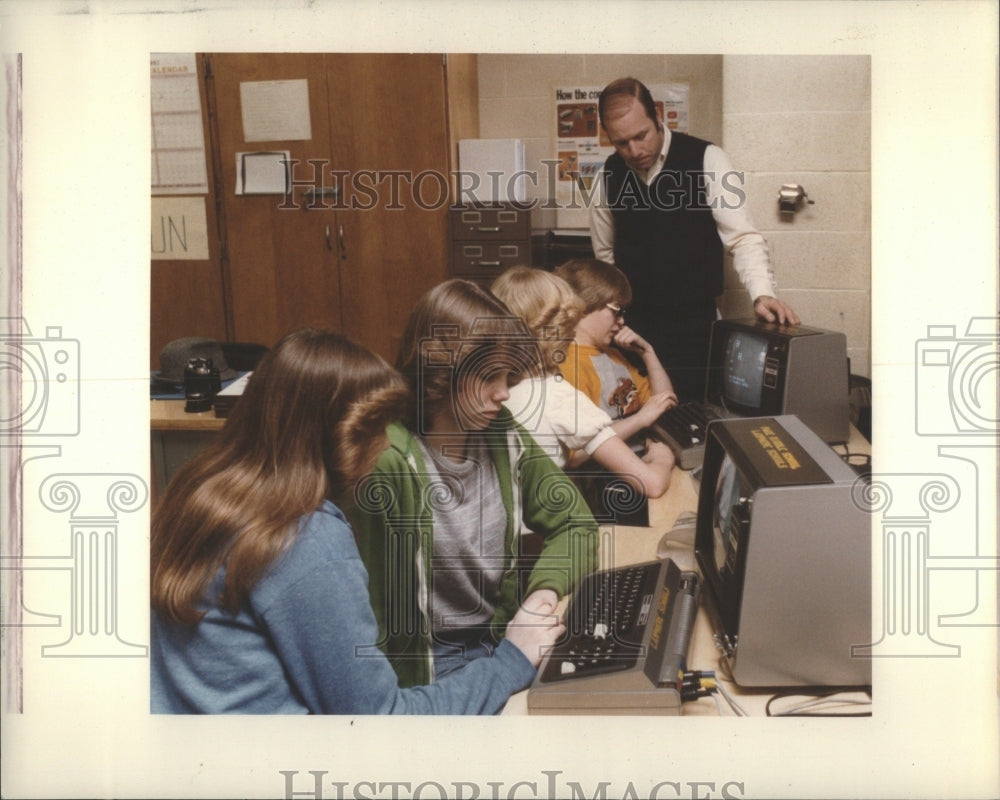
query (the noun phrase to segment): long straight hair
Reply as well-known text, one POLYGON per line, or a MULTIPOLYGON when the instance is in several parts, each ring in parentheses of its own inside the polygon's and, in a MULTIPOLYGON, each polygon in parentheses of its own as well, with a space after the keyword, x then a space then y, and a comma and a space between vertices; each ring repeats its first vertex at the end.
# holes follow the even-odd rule
POLYGON ((408 392, 400 376, 379 357, 341 335, 306 328, 287 335, 261 360, 217 439, 177 472, 153 514, 151 530, 151 606, 164 617, 183 624, 197 624, 209 602, 235 613, 269 566, 292 540, 297 519, 345 490, 372 468, 377 455, 386 445, 385 427, 410 405, 408 392), (208 584, 224 563, 227 570, 221 598, 205 597, 208 584))

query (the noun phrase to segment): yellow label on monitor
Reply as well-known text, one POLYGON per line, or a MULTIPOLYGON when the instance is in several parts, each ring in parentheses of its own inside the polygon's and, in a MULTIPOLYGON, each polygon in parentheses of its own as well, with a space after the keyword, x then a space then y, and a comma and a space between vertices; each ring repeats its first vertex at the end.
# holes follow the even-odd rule
POLYGON ((751 433, 773 462, 780 469, 798 470, 802 465, 770 425, 764 425, 752 430, 751 433))
POLYGON ((779 419, 768 417, 723 420, 710 427, 726 451, 733 454, 747 479, 755 486, 801 485, 832 482, 831 478, 807 450, 797 435, 789 432, 779 419))

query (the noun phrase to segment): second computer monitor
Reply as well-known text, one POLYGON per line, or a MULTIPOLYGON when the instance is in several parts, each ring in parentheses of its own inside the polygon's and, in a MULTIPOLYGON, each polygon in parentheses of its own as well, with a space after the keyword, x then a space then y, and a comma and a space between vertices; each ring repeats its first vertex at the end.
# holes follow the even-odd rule
POLYGON ((717 420, 708 426, 695 536, 695 554, 702 577, 701 591, 717 640, 733 679, 742 686, 871 686, 871 517, 863 503, 865 493, 854 470, 795 415, 717 420))
POLYGON ((711 335, 706 401, 732 415, 746 417, 785 414, 795 414, 826 442, 843 442, 849 438, 849 367, 845 334, 813 327, 770 324, 754 319, 721 319, 714 323, 711 335))

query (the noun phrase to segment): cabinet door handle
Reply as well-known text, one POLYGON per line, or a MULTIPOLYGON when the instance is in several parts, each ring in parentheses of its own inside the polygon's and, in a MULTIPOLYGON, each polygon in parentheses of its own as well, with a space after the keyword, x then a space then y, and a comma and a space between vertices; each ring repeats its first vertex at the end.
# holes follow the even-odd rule
POLYGON ((329 224, 327 224, 325 230, 325 235, 326 245, 328 250, 332 250, 331 230, 329 224))
POLYGON ((344 228, 342 224, 338 228, 338 243, 342 260, 343 259, 346 259, 346 249, 344 237, 344 228))
POLYGON ((339 189, 336 185, 331 187, 312 187, 305 190, 303 194, 304 199, 307 201, 304 207, 307 210, 314 208, 331 208, 324 202, 326 198, 332 198, 335 204, 339 197, 339 189))
POLYGON ((477 231, 482 233, 491 232, 501 232, 501 226, 478 226, 477 231))
POLYGON ((478 261, 476 266, 485 267, 497 267, 501 266, 501 261, 478 261))

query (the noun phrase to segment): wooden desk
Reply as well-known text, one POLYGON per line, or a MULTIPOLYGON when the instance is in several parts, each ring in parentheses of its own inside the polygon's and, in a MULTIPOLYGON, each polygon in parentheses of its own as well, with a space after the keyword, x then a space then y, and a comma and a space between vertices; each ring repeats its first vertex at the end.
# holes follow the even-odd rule
MULTIPOLYGON (((649 502, 649 527, 600 525, 600 568, 623 566, 668 556, 684 571, 698 571, 694 554, 695 526, 675 526, 680 516, 697 512, 698 486, 690 473, 675 467, 668 491, 660 498, 649 502)), ((703 599, 699 607, 689 649, 688 667, 693 670, 714 670, 718 681, 749 716, 765 716, 767 702, 775 695, 774 691, 743 688, 725 679, 719 663, 720 652, 715 645, 713 628, 703 599)), ((735 712, 720 695, 718 705, 714 698, 703 698, 682 705, 682 716, 720 716, 735 716, 735 712)), ((825 707, 831 713, 857 713, 860 709, 849 701, 868 701, 867 693, 859 691, 839 694, 846 702, 840 707, 825 707)), ((513 695, 503 710, 502 714, 527 714, 527 690, 513 695)), ((851 453, 870 453, 870 445, 852 425, 851 436, 848 446, 851 453)), ((844 448, 835 448, 839 454, 844 448)))
POLYGON ((186 401, 182 399, 150 399, 150 431, 216 431, 222 429, 226 419, 216 417, 213 410, 196 413, 189 413, 184 410, 186 401))
POLYGON ((151 455, 152 479, 155 497, 161 495, 170 479, 179 467, 204 447, 225 424, 225 419, 216 417, 213 410, 197 413, 184 412, 185 399, 151 399, 150 404, 151 455))

